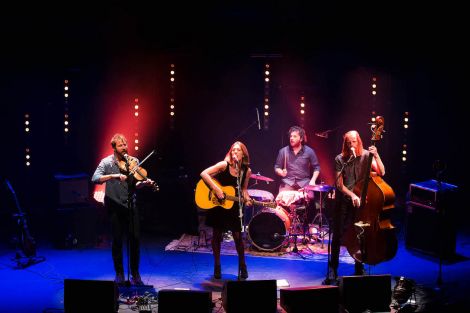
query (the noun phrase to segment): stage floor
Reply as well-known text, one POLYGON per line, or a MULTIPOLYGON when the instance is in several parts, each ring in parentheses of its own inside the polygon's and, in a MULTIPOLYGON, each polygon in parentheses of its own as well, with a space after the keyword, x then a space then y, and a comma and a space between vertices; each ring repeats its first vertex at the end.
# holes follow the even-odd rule
MULTIPOLYGON (((109 243, 87 248, 57 249, 47 242, 38 242, 37 251, 38 257, 44 257, 45 261, 20 269, 16 269, 15 250, 3 245, 0 251, 0 273, 2 282, 0 286, 0 312, 61 312, 64 307, 64 279, 105 280, 114 280, 114 274, 109 243)), ((457 256, 452 260, 444 262, 442 266, 442 284, 440 290, 435 289, 439 271, 439 260, 435 257, 425 255, 405 248, 403 237, 399 241, 399 249, 393 260, 366 268, 372 275, 389 274, 393 277, 402 276, 412 279, 417 283, 417 312, 444 312, 469 311, 470 303, 468 296, 470 292, 470 235, 460 233, 457 238, 457 256)), ((237 279, 237 257, 233 255, 222 255, 222 280, 212 279, 213 263, 212 254, 177 251, 165 251, 165 247, 178 236, 152 236, 146 235, 143 239, 141 258, 141 273, 144 283, 153 286, 155 291, 178 288, 212 291, 215 312, 224 312, 221 300, 221 292, 225 281, 237 279)), ((301 258, 282 259, 247 255, 247 262, 250 280, 261 280, 270 279, 281 280, 288 283, 289 287, 303 287, 320 285, 325 276, 327 267, 326 259, 315 261, 305 261, 301 258)), ((354 266, 348 262, 341 262, 338 275, 352 275, 354 266)), ((132 306, 121 302, 119 312, 132 312, 132 306)), ((157 305, 152 305, 152 311, 157 313, 157 305)), ((278 313, 283 311, 278 304, 278 313)), ((392 288, 396 282, 392 278, 392 288)), ((83 301, 87 302, 87 297, 83 296, 83 301)))

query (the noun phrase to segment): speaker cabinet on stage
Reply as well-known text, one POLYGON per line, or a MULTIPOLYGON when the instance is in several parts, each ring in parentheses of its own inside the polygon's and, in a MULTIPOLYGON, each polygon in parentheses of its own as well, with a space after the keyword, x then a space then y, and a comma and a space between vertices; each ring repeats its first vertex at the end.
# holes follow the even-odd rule
POLYGON ((58 206, 67 206, 81 204, 85 204, 89 202, 90 198, 90 180, 89 176, 83 173, 68 175, 59 174, 53 175, 57 183, 58 206))
POLYGON ((444 209, 450 205, 451 205, 451 201, 455 199, 458 190, 458 186, 447 183, 441 181, 431 180, 422 182, 410 184, 409 189, 409 200, 414 203, 419 204, 425 207, 428 207, 432 209, 436 209, 442 205, 444 209))
POLYGON ((444 258, 450 258, 455 255, 456 241, 456 220, 455 216, 456 212, 455 208, 458 204, 457 197, 458 187, 444 182, 439 182, 435 180, 431 180, 423 182, 410 184, 409 191, 409 196, 410 200, 407 204, 407 209, 405 235, 405 244, 408 249, 413 249, 420 252, 444 258))
POLYGON ((277 287, 276 280, 254 280, 250 281, 228 281, 224 284, 222 294, 222 303, 223 307, 227 313, 246 313, 250 312, 263 313, 275 313, 277 310, 277 287))
POLYGON ((210 291, 177 290, 164 289, 159 291, 158 296, 158 313, 181 312, 208 313, 212 312, 212 295, 210 291))
POLYGON ((439 257, 441 250, 443 259, 451 258, 455 255, 456 243, 456 231, 455 220, 452 216, 452 212, 446 208, 441 212, 432 207, 426 206, 419 203, 411 202, 407 202, 407 210, 405 234, 405 244, 408 249, 439 257))
POLYGON ((378 311, 385 312, 390 312, 391 297, 392 293, 391 288, 391 275, 385 275, 353 276, 346 276, 340 277, 339 292, 340 290, 340 301, 346 310, 351 313, 362 312, 369 310, 374 312, 378 311))
POLYGON ((312 287, 290 288, 280 289, 280 306, 288 313, 297 313, 312 312, 316 311, 324 313, 338 313, 339 307, 339 288, 336 286, 310 286, 312 287))
POLYGON ((118 312, 118 289, 116 284, 112 281, 89 280, 65 279, 64 282, 64 305, 65 313, 76 313, 91 312, 102 313, 107 312, 111 313, 118 312))

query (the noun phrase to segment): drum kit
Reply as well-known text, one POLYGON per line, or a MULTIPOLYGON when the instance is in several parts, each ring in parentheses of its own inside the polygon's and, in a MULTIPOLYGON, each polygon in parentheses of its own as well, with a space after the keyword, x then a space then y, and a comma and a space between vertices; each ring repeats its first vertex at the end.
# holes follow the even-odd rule
POLYGON ((319 192, 319 212, 315 216, 311 224, 314 225, 318 225, 318 228, 313 227, 309 229, 311 233, 321 239, 321 248, 323 248, 324 240, 325 236, 328 232, 329 227, 328 220, 323 212, 325 195, 329 193, 333 190, 333 187, 325 184, 321 184, 319 185, 308 185, 304 187, 304 190, 309 191, 319 192))
MULTIPOLYGON (((328 193, 334 188, 328 185, 322 184, 320 185, 309 185, 299 190, 294 190, 282 191, 274 198, 273 194, 267 191, 258 189, 247 189, 250 197, 261 202, 271 202, 276 201, 278 207, 274 208, 262 207, 257 209, 255 206, 249 207, 245 211, 245 215, 244 226, 247 230, 248 238, 253 246, 262 251, 275 251, 284 246, 289 247, 291 242, 290 238, 293 238, 294 246, 292 252, 298 252, 297 241, 300 237, 305 244, 313 240, 316 242, 321 240, 322 246, 324 237, 328 232, 328 222, 323 212, 323 202, 325 193, 328 193), (314 200, 312 196, 314 192, 320 192, 319 201, 320 209, 310 224, 307 216, 309 204, 314 200)), ((273 179, 258 174, 250 175, 251 178, 269 183, 273 181, 273 179)))

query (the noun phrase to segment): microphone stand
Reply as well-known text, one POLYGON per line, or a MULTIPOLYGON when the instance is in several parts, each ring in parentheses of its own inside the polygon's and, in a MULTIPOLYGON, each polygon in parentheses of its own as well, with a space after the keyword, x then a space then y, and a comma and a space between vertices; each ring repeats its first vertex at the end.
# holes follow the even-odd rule
POLYGON ((242 233, 244 233, 243 220, 243 203, 241 191, 241 180, 243 175, 243 171, 242 170, 238 165, 238 161, 235 161, 235 166, 238 172, 237 181, 238 198, 239 212, 239 217, 241 225, 242 233))
POLYGON ((444 212, 444 208, 440 202, 440 195, 442 187, 441 171, 436 172, 437 187, 436 208, 438 212, 439 220, 438 226, 439 240, 439 248, 438 246, 439 254, 439 259, 438 276, 436 281, 437 287, 435 288, 439 291, 443 284, 442 274, 443 252, 443 241, 442 237, 444 236, 443 231, 443 221, 445 216, 444 212))
POLYGON ((259 113, 258 108, 255 108, 257 113, 257 120, 256 120, 253 122, 247 127, 240 132, 236 138, 239 138, 243 136, 249 129, 255 125, 258 125, 258 130, 261 130, 260 120, 259 117, 259 113))
POLYGON ((248 131, 251 128, 256 125, 258 125, 258 128, 261 132, 261 127, 259 117, 259 113, 257 108, 256 107, 257 111, 257 120, 254 121, 249 125, 238 133, 239 134, 234 137, 235 139, 233 140, 238 140, 238 139, 243 137, 248 131))
POLYGON ((133 196, 132 185, 130 181, 133 176, 130 174, 129 163, 128 158, 124 158, 125 160, 125 164, 128 175, 126 180, 127 184, 128 198, 127 196, 128 217, 129 221, 128 229, 126 246, 127 254, 127 279, 125 284, 127 288, 131 286, 130 277, 130 252, 131 254, 130 247, 130 236, 133 236, 134 228, 134 220, 133 222, 134 214, 133 210, 134 208, 134 201, 133 196))
MULTIPOLYGON (((323 285, 330 285, 332 282, 329 277, 329 273, 331 262, 331 257, 332 231, 331 229, 332 227, 328 227, 328 245, 327 260, 326 277, 324 281, 323 280, 323 285)), ((343 173, 347 165, 351 164, 351 162, 355 159, 353 154, 350 158, 347 162, 346 161, 343 165, 340 171, 340 173, 336 178, 333 186, 337 191, 337 185, 339 178, 343 173)), ((335 224, 339 221, 333 221, 333 223, 331 223, 333 227, 334 229, 336 225, 335 224)), ((336 206, 339 204, 335 203, 335 212, 336 210, 336 206)), ((333 213, 333 217, 336 217, 336 211, 334 215, 333 213)), ((327 193, 326 192, 325 196, 331 192, 331 191, 327 193)), ((337 196, 335 192, 335 197, 337 196)), ((333 236, 335 235, 334 233, 333 236)))
MULTIPOLYGON (((149 288, 153 288, 153 285, 135 285, 134 288, 129 288, 131 287, 130 275, 131 267, 130 269, 131 259, 131 236, 134 236, 135 241, 138 241, 139 234, 135 234, 135 219, 137 207, 136 204, 136 186, 130 181, 135 178, 133 173, 131 173, 129 166, 130 166, 128 157, 124 157, 126 164, 125 163, 127 174, 127 186, 128 196, 127 201, 129 225, 128 229, 127 240, 127 280, 125 286, 130 289, 129 292, 134 292, 135 288, 143 287, 142 291, 149 288)), ((137 168, 149 158, 156 150, 152 150, 144 159, 137 164, 134 168, 137 168)), ((137 257, 135 261, 140 262, 140 257, 137 257)), ((141 253, 137 249, 136 253, 141 253)), ((140 264, 133 264, 138 266, 140 264)), ((140 250, 140 244, 139 247, 140 250)))
POLYGON ((253 121, 255 122, 252 122, 249 126, 244 129, 236 136, 234 137, 237 138, 241 138, 246 134, 249 129, 255 125, 257 125, 257 121, 253 121))

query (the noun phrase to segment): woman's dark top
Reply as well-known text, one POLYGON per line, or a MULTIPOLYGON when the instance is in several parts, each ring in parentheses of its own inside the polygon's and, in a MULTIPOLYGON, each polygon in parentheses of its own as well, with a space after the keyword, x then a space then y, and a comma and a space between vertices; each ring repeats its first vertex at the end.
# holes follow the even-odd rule
MULTIPOLYGON (((206 225, 214 228, 219 229, 226 231, 228 230, 236 232, 241 232, 241 224, 239 216, 239 205, 236 201, 232 207, 233 208, 228 209, 218 206, 208 210, 206 218, 206 225)), ((235 177, 230 174, 229 164, 227 161, 227 165, 225 170, 215 175, 213 178, 219 182, 221 186, 231 186, 235 188, 236 192, 236 196, 238 196, 237 183, 237 177, 235 177)), ((242 182, 242 186, 245 179, 247 170, 246 167, 242 167, 243 171, 242 182)))

